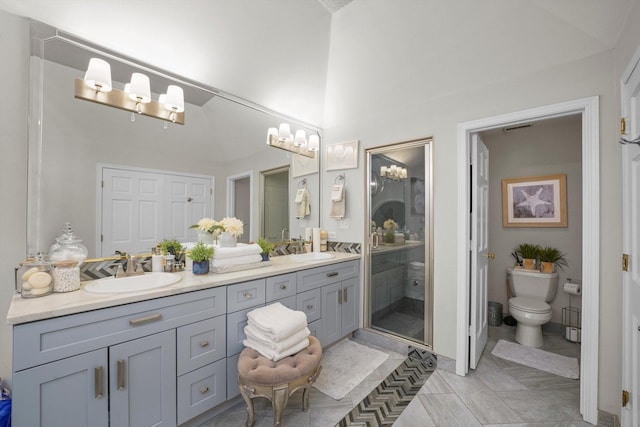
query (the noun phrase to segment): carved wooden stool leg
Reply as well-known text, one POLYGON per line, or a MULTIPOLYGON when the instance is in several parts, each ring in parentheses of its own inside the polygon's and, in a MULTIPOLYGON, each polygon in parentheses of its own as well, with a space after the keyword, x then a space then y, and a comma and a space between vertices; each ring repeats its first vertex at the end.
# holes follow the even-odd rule
POLYGON ((302 407, 303 411, 307 411, 309 407, 309 387, 305 387, 303 390, 302 399, 302 407))
POLYGON ((254 407, 252 398, 253 394, 248 387, 244 385, 240 385, 240 390, 241 394, 247 405, 247 416, 246 427, 252 427, 254 423, 255 418, 254 407))
POLYGON ((284 410, 287 404, 289 395, 288 390, 288 384, 276 389, 274 386, 273 394, 272 403, 274 418, 274 426, 277 427, 281 426, 281 423, 284 410))

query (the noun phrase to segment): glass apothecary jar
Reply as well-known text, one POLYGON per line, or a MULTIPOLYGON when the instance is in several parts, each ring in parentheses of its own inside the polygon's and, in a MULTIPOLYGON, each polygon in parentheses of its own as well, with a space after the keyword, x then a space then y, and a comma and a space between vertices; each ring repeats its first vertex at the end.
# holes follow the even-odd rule
POLYGON ((42 255, 38 255, 35 259, 22 263, 18 269, 16 278, 20 283, 19 290, 23 298, 39 297, 51 294, 53 290, 53 283, 52 268, 50 263, 46 261, 42 255))
POLYGON ((79 267, 86 259, 88 254, 87 248, 82 243, 81 245, 82 240, 75 236, 71 228, 70 223, 66 222, 63 227, 63 233, 55 239, 56 243, 51 246, 49 252, 49 258, 51 262, 55 262, 71 260, 76 261, 79 267))
POLYGON ((54 292, 71 292, 79 289, 81 284, 80 275, 80 268, 78 262, 74 260, 69 260, 65 261, 61 261, 53 262, 53 277, 54 283, 53 288, 54 292))

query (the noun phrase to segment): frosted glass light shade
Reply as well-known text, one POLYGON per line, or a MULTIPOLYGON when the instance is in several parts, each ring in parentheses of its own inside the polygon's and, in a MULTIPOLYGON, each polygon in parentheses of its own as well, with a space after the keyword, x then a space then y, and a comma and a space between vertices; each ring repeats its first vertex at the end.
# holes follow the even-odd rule
POLYGON ((132 73, 129 89, 129 98, 135 101, 142 103, 147 103, 151 101, 150 82, 149 77, 141 73, 132 73))
POLYGON ((174 85, 168 85, 165 101, 165 107, 169 110, 177 112, 184 112, 184 95, 183 90, 180 86, 174 85))
POLYGON ((111 71, 109 63, 99 58, 91 58, 84 79, 91 88, 103 92, 110 92, 112 88, 111 71))
POLYGON ((304 130, 297 130, 295 134, 294 145, 297 147, 302 147, 306 145, 306 134, 304 130))
POLYGON ((316 134, 314 134, 309 136, 308 146, 308 150, 311 151, 319 151, 319 136, 316 134))
POLYGON ((278 135, 278 129, 276 128, 270 128, 268 129, 267 138, 267 145, 270 145, 270 141, 272 136, 276 137, 277 139, 278 135))
POLYGON ((278 139, 281 141, 291 140, 292 138, 290 127, 290 125, 286 123, 281 123, 279 126, 278 135, 278 139))

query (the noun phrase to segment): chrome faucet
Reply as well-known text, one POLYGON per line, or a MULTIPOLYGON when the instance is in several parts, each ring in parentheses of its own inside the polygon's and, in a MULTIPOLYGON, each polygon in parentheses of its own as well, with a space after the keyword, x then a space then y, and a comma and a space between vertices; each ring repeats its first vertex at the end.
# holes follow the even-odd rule
POLYGON ((285 228, 284 227, 281 231, 281 241, 284 242, 287 240, 291 241, 289 235, 289 230, 285 228), (287 236, 285 239, 285 235, 287 236))
POLYGON ((121 263, 118 267, 115 276, 117 278, 139 275, 143 275, 144 271, 142 267, 142 263, 138 261, 137 257, 130 255, 126 255, 126 272, 121 263))
POLYGON ((301 235, 298 240, 297 238, 290 239, 290 242, 291 248, 294 254, 300 254, 304 253, 303 239, 301 235))

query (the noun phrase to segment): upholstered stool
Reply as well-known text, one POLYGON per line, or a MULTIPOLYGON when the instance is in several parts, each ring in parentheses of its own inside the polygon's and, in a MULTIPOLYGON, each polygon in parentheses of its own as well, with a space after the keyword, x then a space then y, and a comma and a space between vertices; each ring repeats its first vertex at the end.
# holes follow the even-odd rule
POLYGON ((284 409, 290 396, 299 389, 303 389, 302 403, 304 412, 308 409, 309 394, 308 389, 315 381, 321 370, 320 362, 322 355, 322 348, 319 341, 314 336, 309 336, 310 345, 296 354, 282 359, 276 362, 269 360, 253 349, 245 348, 240 354, 238 364, 238 382, 240 391, 247 405, 248 416, 246 426, 251 427, 254 422, 254 415, 253 397, 264 397, 272 401, 274 421, 274 426, 280 426, 284 409))

